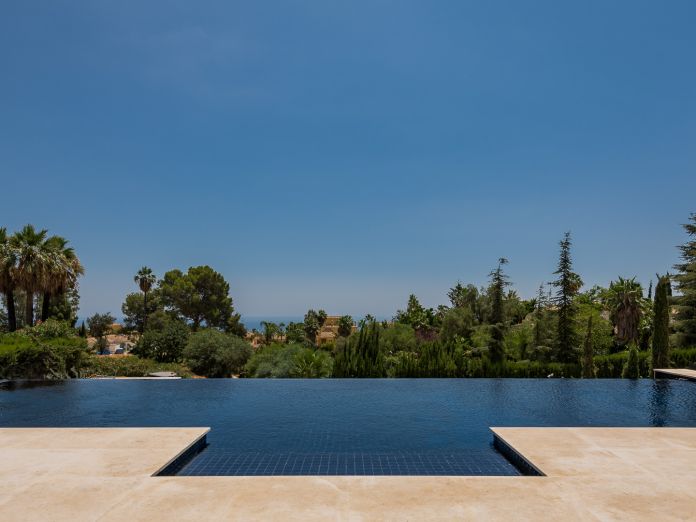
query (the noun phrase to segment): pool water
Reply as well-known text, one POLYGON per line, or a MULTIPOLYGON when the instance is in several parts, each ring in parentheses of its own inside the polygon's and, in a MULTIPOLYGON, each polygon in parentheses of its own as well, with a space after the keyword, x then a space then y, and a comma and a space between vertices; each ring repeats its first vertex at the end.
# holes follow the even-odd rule
POLYGON ((455 379, 208 380, 73 380, 50 384, 15 385, 0 390, 0 427, 209 426, 208 447, 180 470, 179 475, 514 475, 520 472, 492 447, 491 426, 671 426, 696 427, 696 383, 672 380, 455 379))

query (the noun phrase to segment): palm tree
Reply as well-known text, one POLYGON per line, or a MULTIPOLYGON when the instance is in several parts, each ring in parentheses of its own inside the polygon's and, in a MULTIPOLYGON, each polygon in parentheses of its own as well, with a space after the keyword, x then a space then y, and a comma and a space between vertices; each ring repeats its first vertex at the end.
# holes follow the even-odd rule
POLYGON ((50 263, 49 249, 45 245, 47 233, 45 229, 37 231, 32 225, 27 225, 19 232, 15 233, 10 240, 11 247, 16 250, 17 259, 13 276, 17 286, 25 291, 25 326, 33 326, 33 304, 34 294, 47 286, 50 277, 47 270, 50 263))
POLYGON ((342 337, 348 337, 352 333, 353 325, 353 318, 349 315, 345 315, 340 317, 338 324, 338 335, 342 337))
POLYGON ((260 325, 261 325, 263 329, 264 341, 267 344, 271 344, 276 337, 280 332, 280 328, 276 323, 267 321, 261 321, 260 325))
POLYGON ((147 301, 148 294, 152 287, 156 281, 156 277, 149 267, 143 266, 134 277, 134 282, 138 283, 140 290, 144 293, 142 330, 144 331, 147 319, 148 312, 147 301))
POLYGON ((12 273, 16 263, 16 251, 11 247, 6 228, 0 228, 0 293, 5 295, 7 311, 8 326, 10 331, 16 331, 16 314, 14 298, 14 281, 12 273))
POLYGON ((626 279, 619 277, 617 281, 612 281, 606 294, 605 303, 610 312, 610 317, 615 329, 617 340, 620 344, 625 345, 631 342, 636 342, 638 338, 640 321, 643 314, 643 298, 642 287, 634 278, 626 279))
POLYGON ((41 317, 42 321, 48 320, 51 297, 61 295, 71 288, 75 287, 78 277, 84 274, 84 268, 77 257, 73 248, 67 246, 69 241, 59 236, 53 236, 45 241, 44 246, 48 252, 47 264, 45 268, 46 272, 49 276, 46 281, 46 285, 43 291, 43 300, 41 310, 41 317))

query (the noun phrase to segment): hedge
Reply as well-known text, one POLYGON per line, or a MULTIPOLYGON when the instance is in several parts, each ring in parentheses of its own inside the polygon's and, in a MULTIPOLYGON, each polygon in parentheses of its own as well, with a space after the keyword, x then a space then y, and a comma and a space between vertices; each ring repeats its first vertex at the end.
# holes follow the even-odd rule
MULTIPOLYGON (((577 364, 546 363, 535 361, 507 361, 493 365, 485 358, 451 357, 444 351, 421 361, 413 354, 405 354, 387 359, 389 377, 458 377, 481 378, 543 378, 550 377, 581 378, 581 366, 577 364)), ((622 372, 628 357, 628 352, 593 357, 597 378, 622 378, 622 372)), ((696 365, 696 347, 687 349, 673 349, 670 353, 671 367, 687 368, 696 365)), ((652 377, 651 351, 639 352, 639 371, 641 377, 652 377)))
POLYGON ((85 359, 85 363, 81 370, 81 376, 86 378, 95 377, 143 377, 154 372, 175 372, 178 376, 185 377, 191 377, 193 374, 187 366, 177 363, 162 363, 149 359, 142 358, 133 355, 115 356, 107 356, 91 355, 85 359))
POLYGON ((87 349, 86 340, 79 338, 61 338, 46 340, 37 339, 19 335, 0 337, 0 378, 7 379, 30 379, 53 380, 79 377, 81 368, 87 355, 87 349))

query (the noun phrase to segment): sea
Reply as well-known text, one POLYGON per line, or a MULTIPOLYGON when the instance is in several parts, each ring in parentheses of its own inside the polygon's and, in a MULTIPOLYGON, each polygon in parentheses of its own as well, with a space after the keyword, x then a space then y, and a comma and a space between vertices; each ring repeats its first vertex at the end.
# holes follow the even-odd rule
POLYGON ((304 317, 300 315, 296 316, 246 316, 242 315, 241 321, 248 331, 254 330, 261 331, 264 329, 261 325, 262 322, 272 322, 278 324, 283 323, 285 326, 291 322, 303 322, 304 317))

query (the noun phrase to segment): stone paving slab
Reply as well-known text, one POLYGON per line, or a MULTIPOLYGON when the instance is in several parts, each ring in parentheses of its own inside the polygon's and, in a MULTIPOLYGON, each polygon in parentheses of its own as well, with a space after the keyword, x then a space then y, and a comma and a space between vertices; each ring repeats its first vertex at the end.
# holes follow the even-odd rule
POLYGON ((246 520, 416 520, 694 520, 696 510, 696 429, 660 428, 493 428, 494 432, 545 473, 544 477, 362 477, 343 476, 321 477, 159 477, 151 475, 209 431, 205 428, 88 428, 28 429, 0 428, 0 520, 130 520, 246 520))

